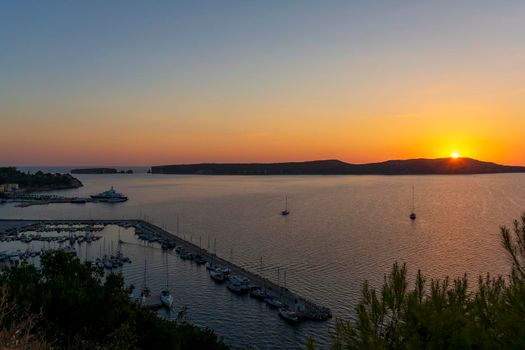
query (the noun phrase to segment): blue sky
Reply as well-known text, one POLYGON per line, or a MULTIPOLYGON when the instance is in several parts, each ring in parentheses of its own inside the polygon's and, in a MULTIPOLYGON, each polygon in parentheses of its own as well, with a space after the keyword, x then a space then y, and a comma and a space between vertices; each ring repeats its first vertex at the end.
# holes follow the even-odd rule
MULTIPOLYGON (((54 165, 70 162, 74 154, 49 157, 65 147, 76 147, 77 151, 89 154, 87 162, 130 162, 143 164, 153 157, 159 162, 220 160, 217 149, 223 152, 225 160, 265 160, 282 159, 267 152, 252 137, 272 145, 269 152, 288 146, 283 159, 326 157, 358 161, 415 155, 416 145, 448 139, 427 154, 437 156, 438 150, 463 145, 475 156, 473 141, 463 136, 472 120, 490 118, 477 112, 485 107, 514 123, 523 87, 523 45, 525 2, 518 1, 207 1, 0 1, 0 118, 12 136, 0 146, 22 148, 30 134, 34 146, 42 145, 42 155, 25 150, 8 161, 33 164, 43 157, 54 165), (96 158, 97 150, 74 144, 82 138, 80 128, 87 128, 100 137, 100 143, 107 148, 125 147, 135 143, 139 128, 146 128, 145 142, 166 136, 160 131, 183 132, 190 140, 210 140, 210 149, 202 149, 202 141, 194 145, 198 151, 189 158, 178 152, 165 152, 168 147, 179 148, 181 144, 167 142, 137 157, 114 151, 111 156, 96 158), (373 131, 397 116, 408 116, 409 124, 436 117, 444 107, 447 122, 464 115, 454 136, 433 135, 410 144, 395 140, 378 145, 376 141, 385 138, 387 130, 373 131), (52 142, 53 125, 60 125, 60 132, 75 135, 61 145, 52 142), (239 152, 223 144, 233 136, 253 151, 239 152), (366 125, 362 133, 370 133, 371 144, 363 144, 363 139, 352 133, 356 125, 366 125), (106 129, 122 127, 124 136, 115 145, 106 129), (341 130, 345 129, 362 144, 345 143, 341 130), (496 100, 487 107, 487 96, 497 96, 496 100), (305 141, 314 138, 312 147, 304 147, 305 141), (321 122, 333 125, 333 129, 320 126, 321 122), (390 155, 391 143, 399 145, 390 155), (288 125, 279 124, 279 120, 289 120, 288 125), (210 139, 212 132, 222 137, 210 139)), ((506 129, 494 135, 483 131, 474 136, 477 141, 495 138, 506 133, 506 129)), ((422 126, 417 134, 427 134, 434 126, 422 126)), ((503 159, 519 159, 513 155, 503 159)))

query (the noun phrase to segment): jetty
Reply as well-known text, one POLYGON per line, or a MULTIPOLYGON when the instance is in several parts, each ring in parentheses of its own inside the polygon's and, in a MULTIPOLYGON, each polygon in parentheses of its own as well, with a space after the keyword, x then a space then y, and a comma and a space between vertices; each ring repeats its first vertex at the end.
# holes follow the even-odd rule
MULTIPOLYGON (((207 263, 221 266, 231 270, 231 274, 245 277, 250 280, 250 284, 264 287, 280 298, 283 303, 290 306, 295 305, 302 305, 297 311, 298 319, 322 321, 331 318, 332 314, 329 308, 321 306, 278 284, 251 271, 249 271, 213 253, 166 230, 147 221, 135 219, 109 220, 20 220, 0 219, 0 237, 5 236, 11 236, 24 232, 31 231, 42 225, 67 226, 67 225, 82 226, 99 226, 113 225, 125 228, 134 228, 136 234, 142 239, 151 242, 157 242, 163 246, 172 248, 178 246, 190 253, 194 256, 198 255, 205 259, 207 263)), ((151 305, 155 307, 158 305, 151 305)))
POLYGON ((77 203, 82 204, 92 202, 96 202, 98 201, 91 198, 67 197, 62 196, 47 194, 34 194, 21 192, 19 193, 12 193, 7 195, 4 201, 6 203, 17 203, 16 207, 27 207, 35 205, 46 205, 50 204, 71 203, 77 203))

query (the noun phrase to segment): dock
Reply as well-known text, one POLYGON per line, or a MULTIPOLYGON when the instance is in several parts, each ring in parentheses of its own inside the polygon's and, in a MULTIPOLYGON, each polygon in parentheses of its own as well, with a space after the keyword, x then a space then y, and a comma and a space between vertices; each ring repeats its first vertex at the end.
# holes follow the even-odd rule
POLYGON ((135 219, 113 220, 18 220, 0 219, 0 235, 14 234, 12 232, 22 232, 38 225, 114 225, 126 228, 134 228, 137 235, 141 238, 160 243, 169 242, 170 244, 182 247, 184 250, 193 254, 202 256, 207 262, 222 266, 230 269, 232 274, 247 277, 252 285, 256 285, 261 287, 265 286, 267 290, 271 290, 274 294, 278 295, 282 302, 290 307, 294 305, 302 305, 297 311, 298 319, 323 321, 332 317, 331 309, 321 306, 278 284, 253 272, 247 270, 194 244, 147 221, 135 219))
POLYGON ((62 196, 46 194, 17 193, 13 193, 8 195, 4 203, 19 203, 15 206, 20 207, 27 207, 35 205, 62 204, 60 203, 74 203, 83 204, 97 201, 91 198, 66 197, 62 196))

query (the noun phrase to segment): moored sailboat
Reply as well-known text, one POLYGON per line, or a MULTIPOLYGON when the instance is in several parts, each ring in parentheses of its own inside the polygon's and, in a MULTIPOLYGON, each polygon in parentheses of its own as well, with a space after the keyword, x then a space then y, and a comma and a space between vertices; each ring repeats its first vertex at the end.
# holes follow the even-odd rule
POLYGON ((286 216, 290 214, 290 213, 287 206, 287 196, 285 196, 285 208, 282 212, 281 210, 281 215, 284 216, 286 216))
POLYGON ((163 306, 169 309, 171 309, 171 308, 173 304, 173 297, 170 292, 169 288, 169 284, 168 263, 168 257, 166 254, 166 289, 162 291, 161 290, 160 299, 163 306))
POLYGON ((409 217, 412 221, 416 220, 415 206, 414 199, 414 186, 412 186, 412 211, 409 217))

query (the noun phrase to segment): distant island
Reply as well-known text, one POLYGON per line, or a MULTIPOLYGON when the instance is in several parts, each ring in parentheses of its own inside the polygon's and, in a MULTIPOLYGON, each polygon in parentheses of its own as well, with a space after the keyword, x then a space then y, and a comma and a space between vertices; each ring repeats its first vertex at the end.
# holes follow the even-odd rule
POLYGON ((83 185, 80 181, 69 174, 60 174, 44 173, 40 170, 34 174, 25 173, 20 171, 15 167, 2 167, 0 170, 0 184, 9 185, 9 191, 21 191, 25 192, 44 191, 77 188, 83 186, 83 185))
POLYGON ((80 168, 78 169, 72 169, 70 172, 73 174, 116 174, 117 170, 113 168, 80 168))
POLYGON ((118 171, 114 168, 81 168, 77 169, 72 169, 70 172, 73 174, 115 174, 119 173, 124 174, 124 173, 128 174, 132 174, 133 170, 130 169, 125 171, 124 170, 118 171))
POLYGON ((467 174, 514 173, 525 173, 525 166, 509 166, 467 158, 439 158, 437 159, 425 159, 391 160, 377 163, 359 164, 346 163, 338 160, 323 160, 300 162, 272 163, 208 163, 153 166, 150 171, 154 174, 189 174, 212 175, 425 175, 444 174, 448 175, 467 174))

